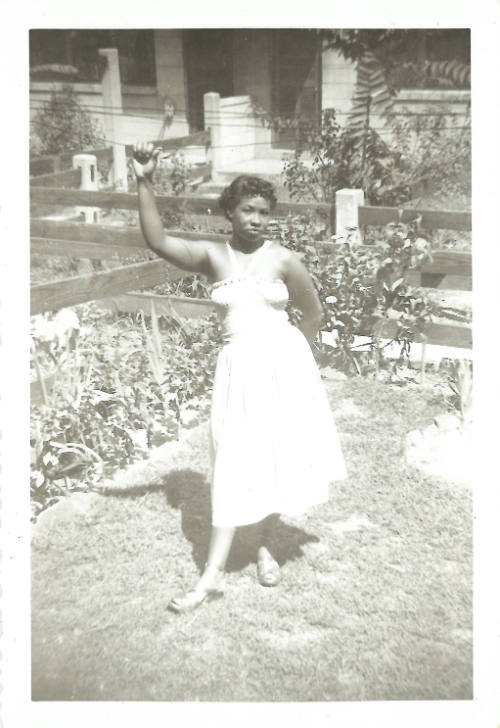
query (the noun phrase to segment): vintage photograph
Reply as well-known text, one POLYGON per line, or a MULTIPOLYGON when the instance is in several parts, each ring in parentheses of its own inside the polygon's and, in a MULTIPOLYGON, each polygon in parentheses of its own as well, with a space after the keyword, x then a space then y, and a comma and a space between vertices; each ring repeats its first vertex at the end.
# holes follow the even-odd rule
POLYGON ((31 701, 289 702, 468 701, 473 700, 473 420, 471 134, 471 33, 468 27, 346 28, 70 28, 29 29, 31 609, 31 701))

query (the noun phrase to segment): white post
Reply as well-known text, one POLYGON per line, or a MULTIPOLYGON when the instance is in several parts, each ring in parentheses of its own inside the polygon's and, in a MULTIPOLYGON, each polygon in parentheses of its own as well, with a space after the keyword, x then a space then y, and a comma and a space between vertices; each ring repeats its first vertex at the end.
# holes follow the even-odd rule
MULTIPOLYGON (((89 154, 78 154, 73 156, 72 161, 73 170, 79 168, 81 171, 81 177, 80 190, 93 191, 98 191, 98 183, 97 160, 95 155, 89 154)), ((85 207, 76 207, 76 215, 84 214, 86 224, 99 223, 99 213, 100 211, 98 207, 85 207)))
MULTIPOLYGON (((73 156, 72 161, 72 165, 74 169, 80 168, 81 174, 80 190, 91 191, 98 191, 98 181, 97 160, 95 155, 91 154, 78 154, 73 156)), ((84 215, 85 224, 95 224, 99 222, 99 217, 100 211, 98 207, 81 206, 74 209, 77 215, 84 215)), ((93 268, 91 260, 82 258, 78 262, 78 273, 83 275, 92 272, 93 268)))
POLYGON ((118 53, 117 48, 99 49, 99 55, 104 56, 108 62, 102 78, 102 90, 103 104, 105 108, 104 121, 106 136, 110 141, 113 151, 113 160, 112 177, 114 186, 123 191, 128 191, 126 151, 124 145, 120 143, 120 116, 122 112, 122 100, 118 53))
POLYGON ((358 244, 362 244, 362 237, 359 228, 358 207, 364 205, 364 192, 360 189, 344 189, 336 191, 336 235, 341 237, 345 240, 349 234, 354 242, 358 244), (355 228, 355 230, 349 230, 349 228, 355 228))
POLYGON ((212 178, 216 183, 216 175, 221 167, 222 152, 221 137, 220 93, 209 92, 204 94, 204 123, 205 129, 210 129, 211 133, 211 145, 209 151, 209 155, 212 166, 212 178))

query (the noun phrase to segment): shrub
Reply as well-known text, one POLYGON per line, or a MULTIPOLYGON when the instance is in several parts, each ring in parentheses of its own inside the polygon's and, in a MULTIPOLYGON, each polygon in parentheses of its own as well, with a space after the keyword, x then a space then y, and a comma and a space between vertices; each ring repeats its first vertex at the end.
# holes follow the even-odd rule
POLYGON ((428 113, 423 117, 401 115, 393 117, 391 122, 392 138, 386 143, 377 132, 369 127, 361 141, 357 132, 350 128, 341 129, 335 118, 334 110, 325 110, 320 129, 309 131, 302 145, 285 161, 283 171, 285 185, 293 199, 309 199, 334 203, 336 190, 344 188, 363 188, 368 203, 376 205, 399 205, 411 199, 422 186, 437 194, 470 196, 471 149, 470 116, 466 114, 456 120, 428 109, 428 113))
POLYGON ((65 84, 61 91, 53 91, 50 99, 36 115, 33 120, 33 127, 38 138, 33 138, 29 141, 34 145, 31 149, 32 155, 57 154, 67 151, 94 149, 102 145, 103 133, 99 124, 78 103, 77 96, 71 85, 65 84))
POLYGON ((317 355, 320 365, 333 364, 348 374, 378 370, 383 352, 380 342, 384 326, 391 320, 395 322, 395 331, 390 340, 401 344, 401 356, 408 354, 411 345, 424 331, 426 325, 431 319, 433 308, 423 291, 411 287, 406 280, 409 271, 420 268, 430 257, 429 243, 418 235, 416 225, 392 224, 386 227, 386 239, 372 246, 362 247, 353 243, 352 236, 333 250, 331 245, 311 244, 314 239, 307 221, 290 218, 275 227, 275 234, 283 244, 300 254, 313 279, 324 310, 323 330, 336 333, 336 347, 319 345, 317 355), (373 355, 367 366, 362 367, 361 357, 355 351, 355 336, 361 333, 369 337, 369 345, 373 355))
POLYGON ((335 119, 335 110, 329 109, 323 112, 322 123, 318 130, 311 129, 305 138, 304 142, 284 164, 283 172, 285 186, 293 199, 311 199, 334 203, 336 190, 344 188, 359 188, 364 190, 367 200, 373 204, 396 204, 409 198, 409 188, 392 190, 393 170, 395 159, 388 146, 373 129, 368 129, 361 145, 358 135, 349 128, 342 129, 335 119), (305 155, 312 159, 309 164, 305 161, 305 155))
MULTIPOLYGON (((395 116, 392 123, 393 138, 391 148, 395 161, 392 176, 393 189, 413 188, 422 183, 426 191, 441 196, 459 196, 470 198, 471 192, 471 136, 470 109, 463 116, 451 117, 438 113, 433 113, 433 108, 428 106, 424 116, 395 116)), ((386 190, 382 189, 379 193, 384 194, 386 190)))
POLYGON ((36 318, 33 333, 33 362, 40 375, 49 370, 55 374, 54 387, 45 404, 33 408, 31 441, 32 453, 32 495, 36 510, 43 509, 61 495, 76 489, 86 489, 115 470, 146 455, 149 448, 176 437, 183 413, 189 406, 201 409, 211 386, 219 335, 214 317, 182 324, 174 318, 137 322, 124 315, 106 326, 104 315, 87 306, 81 322, 72 318, 69 327, 61 327, 61 318, 44 315, 36 318))

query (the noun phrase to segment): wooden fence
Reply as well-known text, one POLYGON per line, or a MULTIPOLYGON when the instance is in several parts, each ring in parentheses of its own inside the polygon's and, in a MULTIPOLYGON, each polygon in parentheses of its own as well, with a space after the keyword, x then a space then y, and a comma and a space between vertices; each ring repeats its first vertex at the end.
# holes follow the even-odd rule
MULTIPOLYGON (((33 314, 98 299, 109 299, 107 305, 123 310, 149 309, 153 297, 136 294, 126 302, 122 295, 159 284, 167 278, 176 279, 184 274, 159 259, 149 260, 151 254, 145 244, 139 228, 33 219, 31 225, 31 245, 34 253, 100 260, 138 258, 139 261, 110 270, 32 286, 31 291, 31 310, 33 314)), ((110 192, 94 192, 31 186, 32 201, 67 206, 82 206, 89 205, 102 208, 137 209, 137 197, 133 194, 110 192)), ((358 209, 363 224, 377 225, 401 219, 409 219, 419 215, 423 226, 467 230, 472 226, 470 213, 417 210, 403 210, 364 206, 358 209)), ((438 286, 446 276, 453 276, 456 289, 471 290, 471 257, 469 253, 444 250, 433 253, 433 261, 424 266, 421 274, 438 286)), ((451 323, 430 325, 427 334, 429 343, 469 348, 473 345, 470 326, 451 323)), ((211 214, 215 203, 213 198, 157 196, 159 211, 186 210, 200 214, 211 214)), ((154 297, 156 310, 172 310, 189 315, 203 315, 213 308, 208 300, 189 299, 185 301, 164 297, 154 297)), ((316 207, 322 214, 331 214, 330 206, 295 203, 279 203, 276 215, 299 214, 316 207)), ((211 233, 170 230, 168 232, 194 241, 205 239, 223 243, 228 235, 211 233)), ((388 322, 384 334, 389 337, 395 328, 395 322, 388 322)), ((338 244, 327 241, 318 244, 332 249, 332 254, 338 244)), ((417 274, 415 283, 420 283, 417 274)))
MULTIPOLYGON (((98 149, 70 151, 55 155, 44 155, 30 159, 30 175, 32 184, 39 186, 40 176, 71 170, 73 157, 77 154, 85 152, 95 155, 98 163, 111 163, 113 158, 113 151, 111 147, 103 147, 98 149)), ((188 136, 176 137, 153 141, 153 145, 160 148, 164 151, 173 151, 191 146, 202 146, 206 148, 210 145, 210 130, 196 133, 188 136)), ((128 158, 132 155, 133 145, 125 145, 125 152, 128 158)), ((52 186, 59 187, 58 183, 52 186)))

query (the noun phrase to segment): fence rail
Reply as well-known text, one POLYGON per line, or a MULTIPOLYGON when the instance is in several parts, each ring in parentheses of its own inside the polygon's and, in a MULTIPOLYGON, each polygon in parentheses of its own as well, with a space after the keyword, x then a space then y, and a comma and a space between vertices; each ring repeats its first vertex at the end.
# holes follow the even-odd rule
MULTIPOLYGON (((48 174, 71 168, 73 156, 81 153, 85 150, 80 149, 56 155, 43 155, 30 159, 30 175, 36 178, 31 182, 38 182, 38 176, 48 174)), ((159 147, 164 151, 181 149, 190 146, 202 146, 206 147, 210 145, 210 131, 206 130, 188 136, 176 137, 153 141, 153 145, 159 147)), ((113 158, 113 152, 111 147, 103 147, 103 148, 87 150, 88 152, 96 156, 98 162, 110 162, 113 158)), ((133 144, 125 145, 125 151, 127 156, 131 156, 133 151, 133 144)))
MULTIPOLYGON (((152 304, 157 315, 169 315, 173 314, 195 318, 206 316, 215 310, 213 303, 206 299, 202 299, 139 293, 120 296, 107 298, 101 302, 104 308, 124 313, 137 313, 141 311, 148 315, 152 314, 152 304)), ((447 346, 462 348, 472 348, 472 332, 469 326, 456 323, 434 323, 429 325, 426 331, 426 343, 439 345, 445 340, 447 346)), ((397 331, 397 322, 389 320, 384 323, 381 338, 393 338, 397 331)), ((360 329, 359 335, 363 335, 369 333, 368 327, 360 329)))
MULTIPOLYGON (((75 222, 64 222, 39 219, 33 219, 31 223, 31 232, 34 252, 50 255, 66 255, 72 257, 82 256, 89 258, 102 259, 140 255, 148 252, 141 232, 139 228, 129 226, 125 227, 86 224, 75 222), (90 246, 85 251, 85 245, 90 246)), ((470 279, 472 271, 472 261, 470 253, 447 250, 433 252, 433 260, 423 266, 422 273, 437 276, 454 276, 470 279)), ((227 240, 227 235, 222 234, 177 230, 165 230, 167 234, 194 241, 207 240, 223 243, 227 240)), ((333 251, 342 244, 329 241, 321 241, 314 244, 333 251)), ((360 246, 369 251, 371 246, 360 246)))
POLYGON ((112 270, 68 278, 35 285, 30 287, 31 315, 70 306, 89 301, 97 300, 129 291, 139 290, 143 288, 151 287, 168 279, 172 280, 181 277, 182 273, 162 260, 157 260, 123 266, 112 270))
MULTIPOLYGON (((135 310, 147 308, 152 300, 165 310, 184 311, 184 315, 197 315, 212 309, 207 300, 177 299, 136 293, 130 296, 130 292, 152 287, 168 279, 179 279, 185 274, 159 259, 147 260, 150 254, 138 227, 81 223, 32 218, 31 235, 32 250, 35 254, 65 256, 100 260, 137 258, 145 260, 107 271, 35 285, 31 290, 31 310, 33 314, 94 300, 102 300, 120 310, 135 310)), ((38 185, 38 180, 32 180, 31 200, 39 204, 133 210, 137 210, 137 195, 110 191, 85 191, 38 185)), ((446 250, 433 252, 433 259, 419 271, 410 273, 410 282, 416 285, 471 290, 471 253, 446 250)), ((381 208, 359 205, 357 209, 360 225, 383 225, 393 221, 409 221, 419 217, 422 227, 464 230, 471 230, 471 214, 463 212, 389 208, 381 208)), ((213 197, 202 196, 182 197, 160 195, 156 197, 159 211, 177 211, 208 216, 215 222, 218 216, 213 214, 216 203, 213 197)), ((469 348, 473 342, 470 326, 441 323, 430 325, 426 333, 430 343, 469 348)), ((329 218, 332 214, 332 206, 322 203, 287 203, 279 202, 275 211, 276 216, 299 215, 315 210, 329 218)), ((194 241, 207 240, 224 243, 228 235, 194 231, 168 230, 168 234, 194 241)), ((333 252, 342 242, 321 241, 314 243, 333 252)), ((387 322, 383 335, 388 336, 395 332, 396 322, 387 322)), ((206 133, 193 136, 199 141, 209 138, 206 133)))
MULTIPOLYGON (((382 225, 399 221, 408 222, 418 218, 423 228, 470 231, 472 226, 471 212, 444 211, 382 207, 361 206, 358 208, 360 225, 382 225)), ((31 201, 39 203, 67 206, 71 205, 123 209, 137 209, 137 195, 129 193, 98 191, 68 190, 36 186, 36 180, 32 180, 31 201)), ((191 213, 207 215, 217 214, 217 201, 213 197, 201 196, 173 196, 157 195, 156 199, 159 211, 183 211, 187 208, 191 213)), ((278 202, 275 212, 275 216, 304 214, 315 211, 329 218, 332 213, 332 205, 325 203, 306 203, 278 202)))
POLYGON ((45 174, 40 175, 32 179, 32 184, 36 183, 37 187, 61 188, 68 187, 72 187, 76 188, 80 186, 81 180, 81 169, 77 168, 78 169, 69 169, 64 171, 45 174))
POLYGON ((392 222, 410 222, 418 218, 422 227, 432 229, 446 229, 464 231, 470 231, 472 227, 472 217, 470 212, 452 211, 409 209, 403 209, 388 207, 361 206, 358 208, 359 222, 360 225, 385 225, 392 222))
MULTIPOLYGON (((111 192, 101 190, 97 191, 71 190, 56 188, 37 187, 35 179, 32 183, 30 193, 32 202, 65 206, 88 206, 109 209, 137 209, 137 195, 131 193, 111 192)), ((201 196, 174 196, 156 195, 156 201, 160 212, 169 211, 177 211, 182 212, 188 209, 190 213, 207 215, 216 214, 223 215, 217 208, 217 199, 213 197, 201 196)), ((299 215, 307 212, 316 211, 326 216, 330 215, 332 206, 325 203, 305 203, 278 202, 274 212, 277 216, 292 214, 299 215)))

